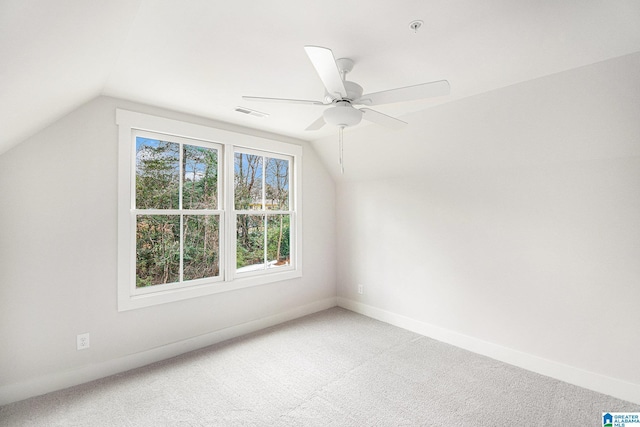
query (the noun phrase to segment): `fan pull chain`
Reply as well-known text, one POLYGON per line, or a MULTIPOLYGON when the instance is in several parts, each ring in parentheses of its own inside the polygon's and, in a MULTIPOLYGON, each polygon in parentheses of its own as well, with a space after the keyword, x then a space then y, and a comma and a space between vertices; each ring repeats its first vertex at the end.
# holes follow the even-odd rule
POLYGON ((344 126, 340 126, 339 129, 339 159, 341 170, 341 174, 344 174, 344 170, 343 151, 343 134, 344 126))

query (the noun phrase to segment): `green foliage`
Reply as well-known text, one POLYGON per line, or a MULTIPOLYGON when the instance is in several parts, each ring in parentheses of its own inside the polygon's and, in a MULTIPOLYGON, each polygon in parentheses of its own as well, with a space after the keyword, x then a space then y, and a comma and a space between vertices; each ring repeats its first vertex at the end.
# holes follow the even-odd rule
MULTIPOLYGON (((219 215, 188 215, 176 213, 172 215, 138 215, 136 235, 136 287, 143 287, 180 281, 180 266, 182 258, 183 280, 213 277, 219 275, 219 215), (182 254, 179 248, 182 240, 182 254)), ((179 209, 180 181, 182 176, 182 209, 217 209, 218 199, 217 191, 218 181, 218 153, 216 149, 142 138, 136 140, 136 208, 141 209, 179 209), (183 153, 180 165, 180 149, 183 153)))
POLYGON ((242 214, 237 216, 237 255, 236 260, 237 268, 264 263, 264 215, 252 215, 242 214))
POLYGON ((235 153, 235 178, 234 182, 235 202, 235 209, 240 210, 263 211, 259 214, 241 214, 237 216, 237 256, 236 263, 238 268, 274 261, 279 264, 289 263, 290 254, 290 220, 289 215, 277 214, 266 216, 266 230, 265 227, 265 212, 289 209, 289 160, 279 159, 243 153, 235 153))
POLYGON ((219 275, 219 225, 218 216, 208 215, 193 215, 184 217, 184 251, 183 255, 184 273, 184 280, 191 280, 208 277, 213 277, 219 275))
MULTIPOLYGON (((169 214, 141 214, 136 217, 136 287, 143 287, 175 282, 189 280, 218 276, 220 268, 220 232, 219 215, 202 212, 191 213, 181 212, 179 208, 198 211, 218 209, 218 151, 211 148, 138 137, 136 141, 136 209, 175 210, 169 214)), ((244 153, 234 153, 234 189, 236 209, 256 212, 237 215, 237 268, 274 261, 279 265, 288 263, 290 256, 290 214, 268 214, 269 211, 289 211, 289 161, 244 153)))
POLYGON ((179 215, 139 215, 137 219, 136 242, 136 286, 140 287, 173 282, 179 280, 179 244, 179 215))
POLYGON ((138 142, 136 156, 136 208, 141 209, 178 209, 179 185, 179 144, 161 141, 153 141, 143 140, 146 142, 138 142))
POLYGON ((288 261, 290 254, 289 244, 290 226, 289 215, 269 215, 267 225, 267 254, 269 260, 274 260, 278 262, 283 262, 288 261))
POLYGON ((183 157, 183 209, 217 209, 218 161, 217 151, 197 146, 185 145, 183 157))

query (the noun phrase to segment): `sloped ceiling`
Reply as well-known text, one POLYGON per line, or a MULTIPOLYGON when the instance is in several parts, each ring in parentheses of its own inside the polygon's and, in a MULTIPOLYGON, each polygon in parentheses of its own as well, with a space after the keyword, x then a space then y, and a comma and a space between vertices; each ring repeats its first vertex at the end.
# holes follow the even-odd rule
POLYGON ((178 0, 0 0, 0 154, 85 102, 101 94, 118 97, 312 141, 336 132, 328 127, 311 133, 303 130, 321 114, 323 107, 243 102, 241 95, 310 99, 321 99, 324 89, 302 47, 309 44, 330 47, 336 56, 354 59, 356 68, 347 77, 363 86, 366 93, 442 79, 450 80, 451 96, 379 107, 379 111, 400 117, 436 105, 562 71, 640 51, 640 2, 635 0, 569 1, 545 0, 433 1, 329 0, 317 1, 281 0, 262 1, 178 0), (237 105, 268 113, 268 118, 257 118, 234 112, 237 105), (409 29, 409 22, 419 19, 425 23, 417 33, 409 29))

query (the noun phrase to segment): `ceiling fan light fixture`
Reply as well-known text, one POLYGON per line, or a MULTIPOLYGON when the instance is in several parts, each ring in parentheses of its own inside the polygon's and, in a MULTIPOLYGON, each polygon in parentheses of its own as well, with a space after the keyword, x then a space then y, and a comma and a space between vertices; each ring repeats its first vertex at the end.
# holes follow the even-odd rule
POLYGON ((340 127, 348 127, 357 125, 361 122, 363 113, 359 110, 353 107, 347 102, 339 102, 334 106, 326 109, 323 113, 323 117, 326 123, 340 127))

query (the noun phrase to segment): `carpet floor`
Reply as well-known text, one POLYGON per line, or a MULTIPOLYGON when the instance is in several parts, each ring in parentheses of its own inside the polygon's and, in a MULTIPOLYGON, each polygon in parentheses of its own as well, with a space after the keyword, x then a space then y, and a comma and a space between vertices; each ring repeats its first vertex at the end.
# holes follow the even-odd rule
POLYGON ((448 345, 340 308, 325 311, 128 372, 0 407, 0 426, 124 426, 463 426, 602 426, 602 412, 640 412, 640 406, 568 384, 448 345))

